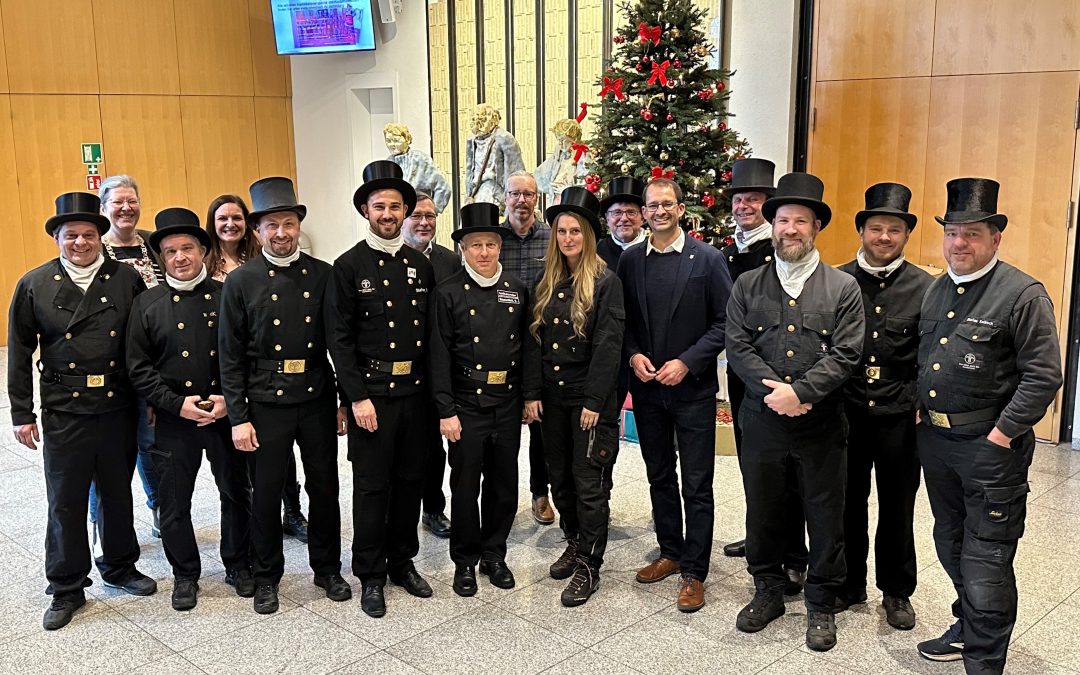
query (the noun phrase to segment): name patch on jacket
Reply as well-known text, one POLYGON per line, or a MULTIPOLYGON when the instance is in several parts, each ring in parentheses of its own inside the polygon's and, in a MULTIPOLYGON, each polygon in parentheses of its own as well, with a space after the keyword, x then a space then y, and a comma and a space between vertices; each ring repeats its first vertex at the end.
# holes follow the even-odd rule
POLYGON ((519 292, 503 290, 497 290, 497 299, 499 303, 506 304, 520 305, 521 304, 519 292))

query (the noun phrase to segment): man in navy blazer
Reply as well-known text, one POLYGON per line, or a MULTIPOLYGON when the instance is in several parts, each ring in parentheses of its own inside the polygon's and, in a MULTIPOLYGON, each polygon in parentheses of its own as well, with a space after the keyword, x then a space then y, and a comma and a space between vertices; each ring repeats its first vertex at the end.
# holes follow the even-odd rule
POLYGON ((624 303, 627 314, 624 353, 633 371, 630 384, 642 452, 647 470, 660 557, 637 573, 639 583, 653 583, 681 572, 677 608, 690 613, 704 606, 703 584, 708 572, 713 537, 713 491, 716 396, 718 389, 716 358, 724 348, 726 308, 732 284, 723 256, 714 248, 685 235, 678 222, 686 212, 681 189, 673 180, 655 179, 644 189, 644 215, 652 230, 649 240, 624 252, 617 273, 624 287, 624 303), (682 492, 675 469, 677 458, 682 473, 682 492))

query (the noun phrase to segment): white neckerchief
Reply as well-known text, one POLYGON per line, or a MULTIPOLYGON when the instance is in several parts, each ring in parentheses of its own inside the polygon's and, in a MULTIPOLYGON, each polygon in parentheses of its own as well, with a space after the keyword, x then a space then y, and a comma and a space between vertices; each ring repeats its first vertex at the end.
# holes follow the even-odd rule
POLYGON ((629 243, 624 243, 615 237, 614 233, 611 234, 612 240, 624 251, 631 246, 640 243, 645 240, 647 236, 643 227, 639 232, 636 238, 629 243))
POLYGON ((398 235, 392 239, 384 239, 375 234, 373 230, 369 229, 366 238, 368 245, 373 249, 385 252, 391 256, 395 256, 404 244, 403 236, 399 230, 398 235))
POLYGON ((886 278, 890 275, 904 263, 905 259, 903 253, 896 259, 887 265, 881 267, 870 265, 865 256, 865 252, 861 247, 856 254, 856 260, 859 267, 873 276, 881 278, 886 278))
POLYGON ((777 257, 776 262, 776 272, 781 285, 787 294, 794 299, 798 299, 806 282, 817 268, 820 261, 819 253, 815 247, 805 258, 796 262, 786 262, 777 257))
POLYGON ((766 221, 762 224, 751 230, 746 232, 741 229, 737 229, 735 233, 735 242, 739 253, 745 253, 751 245, 761 240, 771 237, 772 229, 772 225, 766 221))
POLYGON ((103 264, 105 259, 103 254, 100 252, 98 258, 90 264, 84 267, 76 265, 61 255, 60 260, 61 264, 71 279, 80 290, 85 293, 88 287, 103 264))
POLYGON ((166 283, 173 289, 179 291, 191 291, 203 281, 207 276, 207 272, 205 266, 200 266, 200 272, 196 277, 188 281, 182 281, 174 278, 166 273, 166 283))
POLYGON ((465 264, 465 269, 467 273, 480 287, 487 288, 493 286, 497 283, 501 276, 503 269, 501 262, 497 264, 496 273, 490 278, 486 278, 482 276, 469 265, 465 264))
POLYGON ((301 252, 299 246, 297 246, 293 253, 284 257, 275 256, 262 249, 262 253, 266 260, 274 266, 284 268, 299 260, 301 252))
POLYGON ((660 254, 674 252, 681 253, 684 247, 686 235, 684 231, 680 228, 678 238, 671 244, 661 251, 653 246, 651 235, 648 239, 648 242, 646 246, 646 255, 654 251, 660 254))
POLYGON ((988 274, 998 262, 998 256, 996 252, 989 263, 981 269, 966 275, 956 275, 950 267, 948 269, 948 274, 952 280, 957 285, 977 280, 988 274))

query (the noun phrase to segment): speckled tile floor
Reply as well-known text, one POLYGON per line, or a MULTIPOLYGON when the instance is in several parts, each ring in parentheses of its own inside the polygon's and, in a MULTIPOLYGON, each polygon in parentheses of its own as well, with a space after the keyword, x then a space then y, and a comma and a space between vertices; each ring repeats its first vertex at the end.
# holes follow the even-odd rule
MULTIPOLYGON (((715 548, 704 610, 688 616, 675 610, 675 581, 644 587, 633 581, 633 573, 657 553, 651 522, 647 481, 637 445, 624 443, 615 474, 611 539, 600 592, 583 608, 564 609, 557 598, 563 585, 546 577, 546 567, 563 549, 557 526, 535 525, 529 511, 527 450, 520 454, 520 504, 507 556, 519 584, 511 592, 494 589, 482 577, 477 597, 461 599, 450 590, 453 571, 445 542, 422 532, 417 566, 434 587, 435 597, 422 601, 388 585, 388 616, 376 621, 361 614, 358 600, 333 604, 311 585, 303 544, 286 538, 286 576, 281 585, 282 608, 275 616, 259 616, 225 584, 217 550, 216 497, 207 464, 202 467, 193 510, 204 566, 199 606, 182 615, 168 606, 172 583, 160 541, 152 538, 138 480, 133 481, 137 531, 143 549, 139 568, 159 579, 158 595, 135 599, 103 588, 95 571, 86 606, 66 629, 46 634, 39 625, 47 603, 43 566, 46 504, 41 455, 17 445, 8 430, 0 437, 0 673, 373 673, 657 673, 734 672, 776 675, 850 673, 961 673, 961 665, 928 663, 915 653, 916 641, 939 635, 950 621, 951 586, 934 556, 930 510, 921 491, 915 519, 921 583, 912 601, 919 615, 916 629, 902 634, 887 627, 877 598, 838 617, 839 646, 825 654, 810 653, 803 644, 805 613, 800 596, 787 602, 788 614, 756 636, 734 630, 735 615, 753 592, 741 560, 724 559, 719 547, 742 534, 743 491, 735 458, 717 458, 715 548)), ((1007 673, 1080 673, 1080 565, 1080 450, 1041 445, 1034 460, 1027 532, 1017 555, 1020 607, 1007 673)), ((349 569, 351 475, 342 440, 340 459, 345 570, 349 569)), ((0 415, 7 419, 7 396, 0 391, 0 415)), ((0 375, 7 357, 0 349, 0 375)))

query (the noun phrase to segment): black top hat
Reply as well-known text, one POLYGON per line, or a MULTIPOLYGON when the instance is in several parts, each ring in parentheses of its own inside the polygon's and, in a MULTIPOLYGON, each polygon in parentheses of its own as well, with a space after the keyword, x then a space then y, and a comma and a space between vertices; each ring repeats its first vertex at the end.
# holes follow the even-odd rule
POLYGON ((856 229, 861 229, 868 218, 874 215, 883 215, 897 217, 905 222, 909 231, 914 230, 917 224, 917 216, 908 211, 910 201, 912 193, 906 186, 897 183, 883 182, 870 186, 865 193, 865 209, 856 213, 855 218, 856 229))
POLYGON ((160 248, 162 240, 170 235, 181 234, 191 235, 197 239, 201 245, 209 249, 211 245, 208 233, 200 227, 199 217, 187 208, 175 207, 162 210, 155 217, 155 231, 148 236, 148 244, 155 253, 160 254, 160 248))
POLYGON ((630 176, 615 177, 609 182, 605 198, 600 201, 599 211, 605 213, 614 203, 633 203, 640 207, 644 205, 643 193, 645 188, 645 182, 630 176))
POLYGON ((737 159, 732 166, 732 184, 722 191, 722 195, 729 199, 740 192, 760 192, 771 198, 775 192, 773 185, 775 165, 772 161, 758 158, 737 159))
POLYGON ((603 225, 600 218, 600 203, 594 194, 584 187, 572 186, 564 189, 561 195, 559 204, 548 207, 545 213, 545 217, 548 224, 553 227, 556 218, 563 213, 574 213, 584 218, 592 227, 598 241, 603 235, 603 225))
POLYGON ((1006 228, 1008 220, 1006 215, 997 212, 997 204, 1000 184, 992 179, 978 178, 958 178, 947 182, 947 207, 945 215, 941 217, 935 216, 935 220, 943 225, 981 222, 985 221, 1002 231, 1006 228))
POLYGON ((499 235, 504 239, 510 235, 510 229, 500 224, 499 208, 495 205, 490 203, 477 202, 463 206, 460 211, 460 228, 451 233, 451 238, 456 242, 460 242, 464 236, 477 233, 491 233, 499 235))
POLYGON ((355 209, 362 213, 360 206, 366 204, 368 196, 375 191, 385 189, 392 189, 400 192, 406 207, 406 214, 411 213, 416 204, 416 194, 413 186, 403 179, 403 171, 397 163, 389 160, 379 160, 369 163, 363 170, 363 184, 354 191, 353 201, 355 209))
POLYGON ((776 187, 775 194, 762 205, 762 213, 767 221, 772 222, 779 207, 788 204, 796 204, 806 206, 815 212, 817 219, 821 221, 820 229, 824 230, 831 220, 831 208, 821 200, 824 189, 822 181, 814 175, 800 172, 793 172, 780 177, 776 187))
POLYGON ((59 195, 55 201, 56 214, 48 219, 45 224, 45 230, 50 236, 54 236, 56 230, 63 224, 67 222, 78 221, 88 222, 96 225, 99 235, 103 235, 110 230, 110 224, 107 218, 100 213, 100 199, 94 194, 83 192, 71 192, 59 195))
POLYGON ((286 211, 291 211, 297 214, 298 218, 302 221, 306 215, 306 206, 297 203, 295 190, 291 179, 284 177, 269 177, 258 180, 249 187, 252 209, 248 216, 247 221, 252 227, 256 227, 261 216, 271 213, 286 211))

